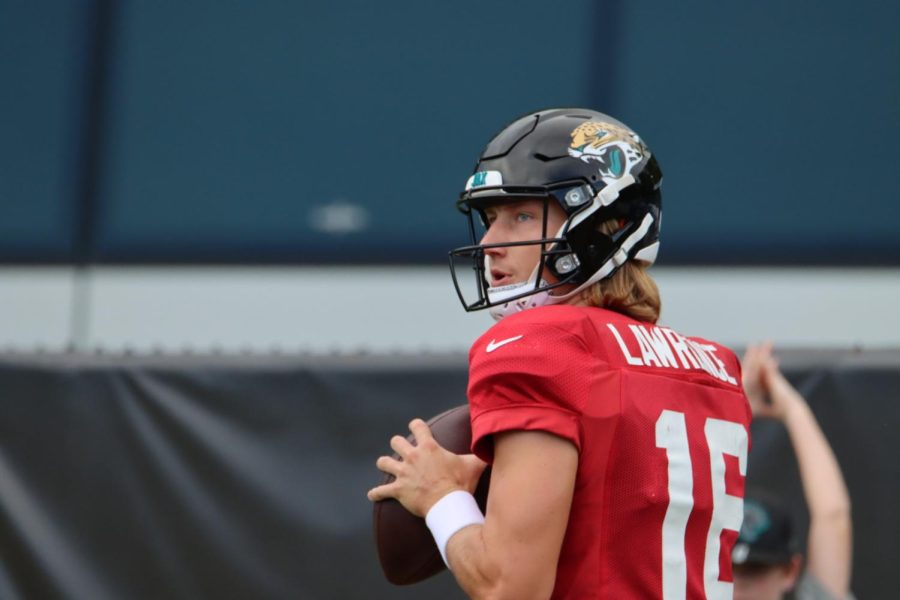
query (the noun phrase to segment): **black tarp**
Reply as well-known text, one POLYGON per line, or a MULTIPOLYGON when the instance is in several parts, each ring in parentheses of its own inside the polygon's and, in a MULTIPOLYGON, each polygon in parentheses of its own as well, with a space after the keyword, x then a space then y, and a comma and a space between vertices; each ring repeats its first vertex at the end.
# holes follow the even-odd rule
MULTIPOLYGON (((393 587, 383 579, 375 556, 367 489, 381 478, 373 464, 392 434, 404 431, 410 416, 430 416, 465 401, 466 367, 464 355, 372 356, 176 356, 120 357, 81 355, 0 354, 0 598, 286 598, 313 599, 396 598, 463 598, 449 574, 409 588, 393 587)), ((900 520, 895 506, 900 498, 900 437, 894 432, 900 420, 900 351, 782 352, 787 374, 807 396, 843 466, 854 504, 855 544, 854 587, 859 597, 889 597, 892 593, 900 520)), ((799 485, 786 434, 776 423, 754 424, 749 483, 782 491, 803 519, 799 485)))

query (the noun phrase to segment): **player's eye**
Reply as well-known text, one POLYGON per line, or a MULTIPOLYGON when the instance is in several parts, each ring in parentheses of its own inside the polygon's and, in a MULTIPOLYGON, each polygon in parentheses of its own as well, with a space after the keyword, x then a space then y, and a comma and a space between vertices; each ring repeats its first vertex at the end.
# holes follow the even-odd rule
POLYGON ((526 222, 534 218, 530 213, 522 212, 516 214, 516 221, 521 223, 522 222, 526 222))

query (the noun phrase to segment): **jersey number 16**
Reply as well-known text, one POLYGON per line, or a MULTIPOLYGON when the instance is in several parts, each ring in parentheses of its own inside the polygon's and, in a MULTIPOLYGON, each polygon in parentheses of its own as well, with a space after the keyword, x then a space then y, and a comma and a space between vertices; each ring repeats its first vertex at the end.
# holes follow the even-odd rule
MULTIPOLYGON (((664 409, 656 422, 656 447, 665 449, 668 462, 668 487, 669 501, 662 527, 663 600, 684 600, 687 590, 687 564, 685 546, 685 532, 694 502, 693 470, 684 413, 664 409)), ((741 476, 746 476, 748 437, 745 428, 737 423, 708 417, 704 426, 705 440, 709 450, 713 507, 711 523, 706 539, 703 573, 704 588, 707 600, 731 599, 733 584, 719 579, 720 538, 723 530, 739 531, 743 517, 743 498, 726 494, 724 454, 737 457, 741 476)))

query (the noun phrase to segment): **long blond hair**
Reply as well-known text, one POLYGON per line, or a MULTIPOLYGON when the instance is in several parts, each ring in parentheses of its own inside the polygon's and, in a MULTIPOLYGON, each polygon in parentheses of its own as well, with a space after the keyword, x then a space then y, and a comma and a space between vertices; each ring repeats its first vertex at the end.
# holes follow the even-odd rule
MULTIPOLYGON (((632 258, 626 262, 610 277, 594 284, 581 292, 581 298, 589 304, 622 313, 638 320, 656 324, 659 318, 661 309, 661 300, 659 291, 655 282, 647 272, 649 264, 632 258)), ((614 219, 603 223, 599 229, 604 233, 611 234, 620 228, 620 223, 614 219)))

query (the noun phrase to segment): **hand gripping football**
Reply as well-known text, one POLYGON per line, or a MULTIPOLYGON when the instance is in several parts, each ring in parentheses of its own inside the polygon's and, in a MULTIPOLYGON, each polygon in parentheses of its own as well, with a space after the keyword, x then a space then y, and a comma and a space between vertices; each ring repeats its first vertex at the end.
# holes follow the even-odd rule
MULTIPOLYGON (((374 535, 381 567, 388 581, 397 585, 406 585, 416 583, 435 575, 446 568, 441 556, 424 519, 411 514, 395 498, 374 502, 373 517, 374 535)), ((457 454, 469 454, 471 444, 471 431, 468 405, 462 405, 444 412, 427 421, 434 438, 442 447, 457 454)), ((490 466, 482 475, 474 495, 482 511, 486 511, 486 505, 490 475, 490 466)), ((391 475, 385 475, 381 484, 389 483, 395 478, 391 475)), ((415 440, 411 434, 408 438, 413 444, 415 440)))

